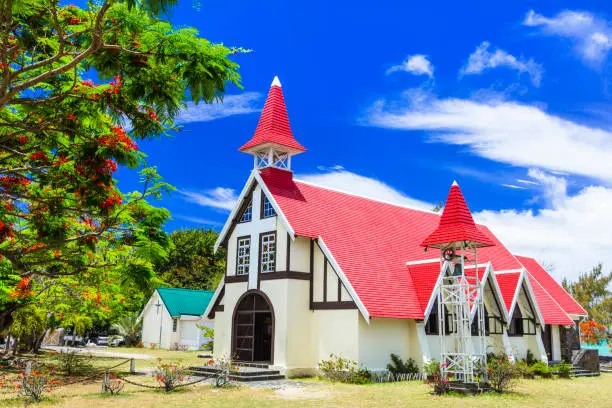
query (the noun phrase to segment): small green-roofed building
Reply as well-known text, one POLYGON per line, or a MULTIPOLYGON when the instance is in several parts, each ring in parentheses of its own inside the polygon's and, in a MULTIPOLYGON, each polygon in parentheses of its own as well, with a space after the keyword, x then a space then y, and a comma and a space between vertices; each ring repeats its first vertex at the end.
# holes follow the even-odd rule
POLYGON ((141 314, 143 325, 142 341, 145 347, 149 347, 154 344, 157 348, 168 349, 181 349, 196 350, 204 348, 213 339, 204 337, 203 330, 196 326, 205 326, 212 329, 214 325, 212 320, 203 315, 212 298, 214 291, 161 287, 156 289, 143 310, 141 314))

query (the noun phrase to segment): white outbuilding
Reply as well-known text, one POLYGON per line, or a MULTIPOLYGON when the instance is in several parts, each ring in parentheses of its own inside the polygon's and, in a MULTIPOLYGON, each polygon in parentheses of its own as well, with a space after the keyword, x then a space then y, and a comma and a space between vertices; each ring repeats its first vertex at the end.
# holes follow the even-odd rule
POLYGON ((213 295, 213 291, 172 288, 157 288, 142 311, 141 318, 143 323, 142 334, 142 342, 145 347, 155 347, 163 349, 177 349, 198 350, 204 345, 208 344, 213 339, 205 337, 204 331, 197 326, 204 326, 213 329, 213 320, 203 316, 213 295))

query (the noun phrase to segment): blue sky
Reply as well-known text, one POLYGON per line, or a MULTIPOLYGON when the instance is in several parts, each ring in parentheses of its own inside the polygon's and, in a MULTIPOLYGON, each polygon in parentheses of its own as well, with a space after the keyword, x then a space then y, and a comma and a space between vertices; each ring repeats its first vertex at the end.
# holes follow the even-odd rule
MULTIPOLYGON (((189 107, 181 118, 185 127, 176 137, 140 144, 153 166, 180 191, 160 203, 171 210, 174 218, 167 229, 198 226, 220 229, 252 166, 252 158, 236 150, 253 135, 272 78, 277 74, 282 82, 294 135, 309 151, 293 159, 295 174, 323 184, 426 208, 444 199, 453 180, 457 179, 476 218, 490 227, 511 250, 553 265, 555 277, 573 277, 602 260, 612 267, 612 214, 612 71, 610 63, 612 44, 612 7, 606 2, 429 2, 309 2, 299 6, 290 2, 200 2, 199 8, 185 0, 168 17, 174 24, 194 26, 210 41, 253 49, 249 54, 236 56, 245 89, 230 88, 223 105, 189 107)), ((136 188, 134 175, 121 170, 117 177, 124 192, 136 188)))

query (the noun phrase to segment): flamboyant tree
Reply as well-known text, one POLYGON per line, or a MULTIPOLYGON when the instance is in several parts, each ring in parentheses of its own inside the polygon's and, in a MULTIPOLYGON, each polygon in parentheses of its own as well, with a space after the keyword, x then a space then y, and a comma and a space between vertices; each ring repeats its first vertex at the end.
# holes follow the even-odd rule
POLYGON ((168 238, 161 227, 169 217, 168 211, 151 205, 151 201, 171 189, 145 161, 145 156, 138 148, 138 140, 158 137, 175 128, 174 121, 187 94, 195 102, 211 103, 222 96, 229 82, 239 86, 237 66, 229 57, 243 50, 212 43, 200 37, 195 29, 175 27, 157 17, 176 0, 104 0, 88 3, 88 7, 62 6, 58 0, 3 0, 0 6, 0 332, 9 325, 14 311, 52 293, 70 296, 83 308, 93 305, 104 310, 121 299, 117 285, 146 285, 153 276, 152 263, 167 256, 168 238), (142 190, 127 194, 120 192, 113 177, 118 165, 141 171, 142 190))

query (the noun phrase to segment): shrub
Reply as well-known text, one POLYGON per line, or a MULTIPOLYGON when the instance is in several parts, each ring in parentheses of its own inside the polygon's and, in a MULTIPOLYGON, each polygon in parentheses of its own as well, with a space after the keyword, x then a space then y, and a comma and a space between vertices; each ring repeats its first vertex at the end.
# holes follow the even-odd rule
POLYGON ((567 363, 563 360, 561 362, 554 367, 555 372, 561 377, 564 378, 568 378, 570 377, 572 365, 567 363))
POLYGON ((80 355, 75 351, 62 351, 56 354, 54 358, 56 362, 57 369, 67 376, 72 376, 76 374, 83 374, 89 372, 92 368, 90 363, 92 359, 92 355, 85 355, 87 356, 80 355))
POLYGON ((536 359, 531 351, 531 350, 528 349, 526 354, 526 358, 525 360, 527 364, 527 365, 531 365, 535 363, 540 360, 538 360, 536 359))
POLYGON ((214 360, 209 360, 207 365, 215 365, 219 370, 215 375, 215 387, 222 387, 229 384, 232 371, 238 371, 239 368, 233 365, 231 358, 227 356, 223 356, 214 360))
POLYGON ((438 375, 434 375, 432 380, 428 383, 432 386, 433 390, 433 393, 437 395, 441 395, 447 393, 450 389, 450 383, 448 379, 442 378, 442 376, 438 375))
POLYGON ((543 378, 552 378, 553 372, 553 368, 548 366, 546 366, 542 368, 541 367, 540 374, 542 377, 543 378))
POLYGON ((387 370, 395 376, 399 374, 415 374, 420 372, 419 368, 413 358, 409 358, 404 362, 397 354, 390 354, 391 363, 387 364, 387 370))
POLYGON ((536 362, 530 366, 530 371, 537 375, 542 375, 542 373, 548 369, 548 365, 544 362, 540 361, 536 362))
POLYGON ((520 361, 516 363, 517 374, 523 377, 524 378, 534 378, 534 374, 530 371, 528 363, 524 360, 520 361))
POLYGON ((497 358, 488 362, 488 378, 491 388, 498 393, 502 393, 508 391, 515 385, 515 381, 519 375, 519 371, 516 365, 512 364, 506 356, 503 356, 506 358, 497 358))
POLYGON ((172 391, 178 387, 183 383, 184 379, 183 366, 179 363, 165 363, 158 357, 158 364, 154 372, 155 380, 162 385, 165 391, 168 392, 172 391))
POLYGON ((105 389, 111 393, 111 395, 115 395, 121 393, 119 392, 123 391, 124 386, 124 382, 123 382, 115 375, 113 375, 109 377, 105 377, 105 389))
POLYGON ((32 401, 38 402, 42 400, 45 393, 49 393, 52 391, 51 386, 58 384, 63 384, 62 382, 55 380, 52 372, 42 369, 32 369, 28 375, 24 372, 19 372, 16 378, 7 379, 4 375, 0 381, 0 389, 3 389, 9 392, 15 392, 18 396, 24 400, 25 405, 32 401))
POLYGON ((442 376, 441 375, 440 362, 437 360, 432 358, 425 364, 424 365, 424 370, 425 374, 428 378, 437 376, 438 377, 442 376))
POLYGON ((371 374, 368 369, 360 368, 356 361, 349 360, 337 355, 330 354, 330 360, 323 360, 318 363, 318 368, 323 377, 333 382, 339 382, 355 384, 362 384, 371 382, 371 374))
POLYGON ((144 346, 142 342, 143 341, 139 341, 135 346, 137 348, 144 348, 144 346))

